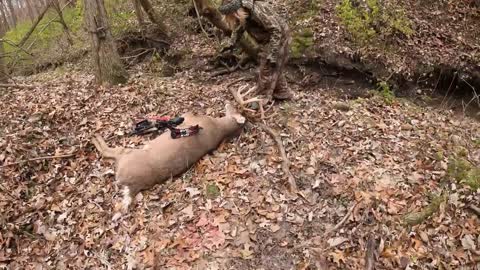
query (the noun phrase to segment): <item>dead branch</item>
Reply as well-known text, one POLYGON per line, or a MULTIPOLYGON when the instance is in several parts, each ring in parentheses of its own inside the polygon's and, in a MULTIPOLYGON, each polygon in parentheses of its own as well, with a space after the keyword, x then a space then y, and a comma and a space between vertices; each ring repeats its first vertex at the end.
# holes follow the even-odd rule
POLYGON ((28 31, 20 41, 18 44, 18 47, 22 47, 34 31, 39 23, 43 18, 47 11, 50 7, 51 3, 47 4, 37 17, 36 19, 29 30, 28 31))
POLYGON ((367 247, 365 258, 365 270, 374 270, 375 266, 375 252, 376 248, 375 237, 374 239, 373 235, 370 235, 367 242, 367 247))
POLYGON ((226 67, 221 69, 217 71, 212 73, 210 76, 210 78, 211 78, 223 75, 232 73, 240 69, 241 69, 240 65, 238 64, 232 67, 226 67))
POLYGON ((0 168, 4 168, 7 167, 24 163, 34 161, 44 160, 57 159, 68 158, 73 156, 77 153, 69 153, 71 154, 59 155, 51 156, 47 156, 39 157, 21 161, 11 163, 0 166, 0 168))
POLYGON ((288 158, 280 136, 272 129, 266 125, 262 123, 259 123, 258 126, 264 131, 271 136, 274 141, 275 141, 280 152, 280 154, 282 158, 282 169, 287 178, 287 182, 289 191, 293 194, 297 194, 298 192, 298 187, 297 187, 295 179, 289 168, 290 166, 290 162, 288 158))
POLYGON ((34 89, 37 87, 33 85, 17 84, 0 84, 0 88, 21 88, 30 89, 34 89))
MULTIPOLYGON (((38 35, 37 37, 28 47, 24 49, 23 46, 25 44, 20 44, 17 46, 15 46, 19 48, 22 47, 21 50, 25 52, 29 51, 34 44, 35 44, 38 39, 38 35)), ((19 59, 18 51, 17 50, 15 59, 13 60, 9 66, 11 68, 15 67, 19 59)), ((57 19, 57 17, 55 17, 49 21, 39 32, 39 34, 43 32, 53 21, 57 19)), ((73 2, 70 0, 61 8, 61 12, 62 11, 73 2)), ((47 8, 51 5, 50 4, 45 8, 49 9, 47 8)), ((32 28, 32 34, 33 32, 34 28, 33 30, 32 28)), ((26 38, 25 41, 23 42, 26 42, 26 38)))
POLYGON ((195 0, 192 0, 194 7, 197 17, 199 25, 202 31, 208 39, 209 37, 209 36, 205 29, 204 28, 202 23, 201 20, 200 14, 198 9, 197 4, 195 0))
POLYGON ((356 207, 361 203, 359 202, 355 202, 355 204, 351 207, 347 213, 341 221, 335 225, 335 227, 330 230, 326 232, 325 231, 324 237, 326 237, 335 232, 342 227, 349 218, 354 211, 356 207))
MULTIPOLYGON (((343 226, 359 204, 361 203, 357 201, 354 204, 349 210, 339 223, 338 223, 331 229, 327 231, 322 235, 311 239, 300 244, 295 246, 294 249, 297 250, 303 248, 318 245, 314 243, 316 240, 322 242, 327 238, 333 233, 335 232, 343 226)), ((328 250, 328 248, 327 248, 322 251, 324 251, 328 250)))
POLYGON ((33 57, 33 54, 32 54, 24 49, 25 48, 20 47, 13 42, 7 39, 3 39, 5 38, 1 39, 0 38, 0 42, 3 42, 8 44, 13 47, 17 48, 27 54, 33 57))

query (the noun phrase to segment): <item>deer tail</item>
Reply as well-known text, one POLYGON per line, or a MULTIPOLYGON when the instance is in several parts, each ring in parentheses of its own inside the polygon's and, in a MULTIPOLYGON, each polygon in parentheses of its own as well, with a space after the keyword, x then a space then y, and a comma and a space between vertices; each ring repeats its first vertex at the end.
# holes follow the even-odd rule
POLYGON ((104 140, 100 135, 96 134, 92 139, 92 143, 94 144, 96 148, 104 158, 117 160, 120 156, 122 152, 122 148, 114 148, 108 147, 108 146, 104 140))

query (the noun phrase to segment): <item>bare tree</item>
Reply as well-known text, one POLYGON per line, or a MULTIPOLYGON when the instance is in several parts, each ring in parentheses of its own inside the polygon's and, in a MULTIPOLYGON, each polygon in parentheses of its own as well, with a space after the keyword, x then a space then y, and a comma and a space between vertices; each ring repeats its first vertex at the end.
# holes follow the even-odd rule
POLYGON ((25 0, 25 2, 28 13, 29 16, 32 21, 35 20, 35 19, 38 14, 36 13, 36 9, 33 8, 32 0, 25 0))
POLYGON ((51 0, 51 3, 58 15, 60 24, 61 24, 67 37, 67 39, 70 45, 73 45, 73 42, 70 31, 64 19, 62 9, 58 0, 51 0))
MULTIPOLYGON (((0 83, 5 83, 7 80, 6 67, 4 57, 5 59, 5 54, 3 42, 2 37, 3 37, 5 32, 4 32, 2 28, 0 28, 0 83)), ((0 18, 0 22, 2 21, 0 18)))
POLYGON ((118 53, 110 30, 106 11, 103 0, 84 0, 84 18, 87 29, 91 36, 92 44, 92 51, 96 72, 96 77, 97 83, 108 83, 112 84, 125 83, 128 79, 128 75, 121 61, 118 53))
POLYGON ((135 9, 135 13, 137 17, 137 19, 140 25, 143 26, 145 23, 144 15, 140 5, 139 0, 132 0, 135 9))
POLYGON ((6 0, 6 2, 8 9, 9 10, 13 25, 14 26, 18 25, 17 24, 17 18, 14 7, 12 3, 12 0, 6 0))
POLYGON ((6 32, 8 31, 10 27, 7 16, 7 12, 5 8, 4 4, 2 0, 0 0, 0 27, 0 31, 6 32))
POLYGON ((40 13, 34 22, 29 30, 25 35, 20 41, 18 44, 19 47, 22 47, 34 31, 37 26, 39 23, 43 18, 49 8, 49 5, 46 5, 40 13))

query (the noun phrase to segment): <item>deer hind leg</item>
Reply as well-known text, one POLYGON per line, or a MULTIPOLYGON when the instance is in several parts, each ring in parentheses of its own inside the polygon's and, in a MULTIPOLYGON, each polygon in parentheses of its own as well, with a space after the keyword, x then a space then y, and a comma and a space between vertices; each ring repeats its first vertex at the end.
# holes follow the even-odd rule
POLYGON ((106 158, 117 160, 122 153, 123 152, 123 148, 113 148, 109 147, 101 136, 97 134, 92 138, 92 142, 103 157, 106 158))
POLYGON ((126 213, 129 209, 133 200, 132 192, 128 186, 123 186, 122 193, 123 196, 122 201, 122 212, 126 213))

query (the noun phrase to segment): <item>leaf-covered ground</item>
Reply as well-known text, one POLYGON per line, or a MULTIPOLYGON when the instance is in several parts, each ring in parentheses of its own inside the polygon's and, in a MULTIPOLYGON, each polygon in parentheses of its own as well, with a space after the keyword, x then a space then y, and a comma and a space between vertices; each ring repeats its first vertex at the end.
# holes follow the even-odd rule
MULTIPOLYGON (((95 86, 87 63, 84 71, 68 68, 16 80, 35 85, 36 89, 0 90, 0 259, 0 266, 9 269, 369 269, 364 266, 373 261, 377 269, 480 269, 480 220, 474 209, 479 208, 480 192, 473 188, 478 182, 480 159, 480 125, 471 119, 458 117, 451 112, 415 105, 407 100, 366 93, 368 86, 345 78, 331 78, 306 70, 289 72, 288 77, 296 96, 295 100, 274 105, 273 111, 278 114, 267 124, 280 133, 291 163, 291 169, 304 196, 293 200, 286 196, 280 157, 272 139, 255 126, 248 126, 239 138, 223 144, 213 155, 207 156, 181 177, 138 195, 130 215, 112 221, 121 199, 119 188, 113 181, 113 165, 100 157, 90 142, 92 134, 100 132, 111 146, 135 147, 152 138, 126 136, 134 119, 149 114, 173 116, 189 111, 221 117, 225 100, 233 101, 226 86, 236 78, 252 76, 248 71, 211 79, 199 70, 214 53, 209 43, 187 35, 170 50, 180 51, 186 47, 191 56, 173 77, 159 77, 158 73, 148 73, 147 63, 130 71, 132 78, 126 86, 104 88, 95 86), (68 157, 37 160, 11 165, 29 159, 55 155, 68 157), (457 180, 469 178, 470 186, 457 180)), ((399 40, 400 48, 397 56, 406 55, 412 59, 443 60, 462 65, 458 60, 472 59, 478 49, 474 42, 476 16, 463 1, 449 1, 406 10, 419 29, 411 39, 399 40), (471 35, 455 39, 456 29, 448 27, 439 12, 450 10, 448 20, 462 21, 471 35), (455 53, 458 49, 467 53, 467 58, 455 53), (438 17, 441 24, 429 23, 438 17), (423 20, 427 13, 435 17, 423 20)), ((315 44, 326 50, 342 50, 348 54, 352 52, 335 16, 333 1, 321 1, 318 15, 297 22, 292 28, 312 25, 315 31, 315 44)), ((409 72, 413 62, 376 54, 375 49, 365 53, 394 70, 409 72)), ((253 85, 254 81, 242 81, 232 86, 253 85)), ((307 7, 301 3, 312 1, 298 1, 296 8, 307 7)), ((292 7, 289 13, 301 12, 292 7)))
MULTIPOLYGON (((473 0, 451 1, 389 1, 350 1, 360 7, 371 5, 380 8, 381 19, 374 19, 367 29, 375 31, 374 37, 363 43, 354 35, 363 34, 368 30, 361 28, 359 22, 366 19, 353 13, 363 9, 354 9, 349 13, 353 18, 346 17, 342 20, 337 8, 343 1, 327 0, 323 1, 311 0, 284 0, 280 1, 288 10, 290 15, 290 25, 295 32, 301 33, 307 30, 312 31, 313 37, 313 44, 303 52, 309 56, 320 56, 324 61, 344 65, 357 65, 373 73, 378 79, 391 79, 392 75, 422 83, 429 80, 430 73, 437 69, 453 69, 461 72, 468 72, 477 76, 480 72, 480 8, 473 0), (388 28, 388 24, 408 24, 413 31, 407 35, 398 30, 388 28), (347 22, 358 29, 354 31, 348 31, 345 26, 347 22)), ((464 80, 470 80, 466 75, 464 80)))
POLYGON ((206 157, 182 177, 158 186, 137 196, 135 206, 127 217, 111 221, 121 199, 119 189, 113 181, 113 166, 99 157, 89 140, 94 132, 98 132, 108 139, 108 144, 135 147, 150 138, 127 137, 133 118, 151 114, 177 115, 188 110, 220 117, 225 100, 232 100, 226 85, 244 73, 207 80, 202 72, 186 70, 166 79, 142 72, 140 67, 131 71, 132 80, 127 86, 106 88, 94 86, 92 77, 80 71, 52 72, 25 79, 27 83, 38 85, 34 90, 1 90, 0 169, 0 265, 10 269, 326 269, 363 269, 367 252, 376 258, 376 269, 473 269, 478 266, 480 251, 480 220, 468 206, 478 206, 480 193, 452 179, 447 173, 449 159, 463 156, 476 165, 480 164, 479 124, 469 119, 460 119, 448 112, 419 107, 401 99, 389 100, 378 95, 346 100, 341 93, 359 87, 340 80, 323 80, 313 85, 301 80, 293 70, 289 75, 296 97, 294 101, 277 104, 273 109, 277 114, 268 124, 280 133, 292 164, 291 169, 304 196, 292 201, 286 196, 279 154, 271 138, 253 125, 247 128, 239 138, 223 144, 214 154, 206 157), (32 158, 71 153, 71 157, 33 161, 9 166, 4 165, 32 158), (406 222, 413 219, 421 223, 410 227, 406 222), (418 219, 430 210, 431 217, 418 219))

